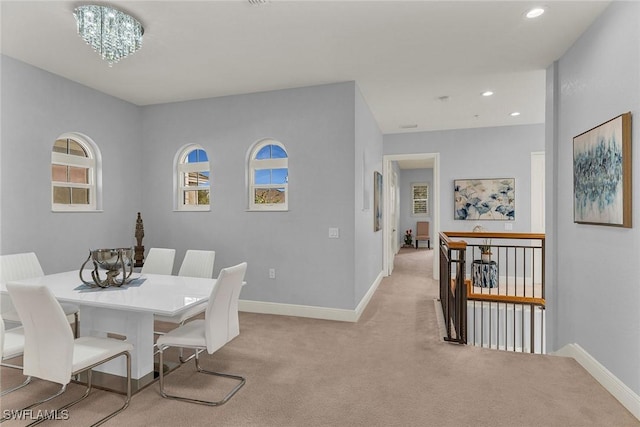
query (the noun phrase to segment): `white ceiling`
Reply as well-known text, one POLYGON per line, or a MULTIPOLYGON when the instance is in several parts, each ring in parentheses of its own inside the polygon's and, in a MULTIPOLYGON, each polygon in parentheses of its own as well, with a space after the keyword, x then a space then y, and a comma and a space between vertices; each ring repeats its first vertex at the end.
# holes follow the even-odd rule
POLYGON ((547 13, 535 20, 526 20, 522 14, 540 1, 271 1, 263 5, 253 5, 247 0, 219 1, 111 1, 111 5, 133 14, 146 27, 142 50, 110 67, 77 36, 73 8, 81 3, 73 1, 7 1, 1 0, 1 50, 4 54, 138 105, 143 105, 356 80, 383 133, 392 133, 539 123, 544 122, 545 69, 564 52, 603 10, 609 2, 543 0, 547 13), (484 98, 479 95, 486 90, 494 90, 495 96, 484 98), (512 110, 521 112, 520 117, 509 117, 512 110), (405 125, 418 125, 404 130, 405 125))

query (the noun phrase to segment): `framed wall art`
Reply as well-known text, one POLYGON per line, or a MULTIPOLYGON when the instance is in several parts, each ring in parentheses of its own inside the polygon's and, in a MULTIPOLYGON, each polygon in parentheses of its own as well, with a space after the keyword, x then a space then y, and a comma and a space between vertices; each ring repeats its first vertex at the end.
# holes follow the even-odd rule
POLYGON ((574 203, 574 222, 579 223, 622 227, 631 228, 631 113, 625 113, 595 127, 573 138, 573 171, 574 203))
POLYGON ((515 220, 515 178, 498 178, 496 179, 468 179, 454 180, 454 220, 515 220))
POLYGON ((374 221, 374 232, 378 232, 381 228, 382 216, 382 178, 382 174, 374 170, 374 199, 373 203, 374 221))

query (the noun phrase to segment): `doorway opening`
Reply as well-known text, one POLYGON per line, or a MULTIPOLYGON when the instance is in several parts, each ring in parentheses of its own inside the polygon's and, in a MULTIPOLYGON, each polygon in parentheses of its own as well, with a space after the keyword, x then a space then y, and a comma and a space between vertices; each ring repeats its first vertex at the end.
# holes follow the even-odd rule
POLYGON ((440 228, 440 202, 439 153, 417 153, 413 154, 383 155, 383 188, 384 192, 383 203, 384 222, 383 235, 383 270, 387 276, 392 273, 394 266, 394 259, 400 247, 399 240, 404 233, 400 228, 398 209, 401 203, 408 204, 409 200, 402 200, 399 186, 401 181, 397 177, 401 170, 410 169, 433 169, 433 175, 430 194, 432 201, 432 211, 430 215, 430 232, 434 253, 432 265, 433 279, 439 278, 439 262, 438 235, 440 228))

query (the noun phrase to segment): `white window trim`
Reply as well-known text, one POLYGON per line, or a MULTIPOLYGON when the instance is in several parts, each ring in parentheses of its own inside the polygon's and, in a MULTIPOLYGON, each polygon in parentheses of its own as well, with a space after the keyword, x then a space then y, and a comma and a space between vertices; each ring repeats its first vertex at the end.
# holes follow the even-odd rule
POLYGON ((250 149, 248 153, 247 181, 248 207, 247 211, 288 211, 289 192, 288 191, 288 183, 280 184, 267 184, 255 185, 255 175, 254 171, 257 169, 289 169, 288 158, 289 153, 283 144, 273 139, 264 139, 255 143, 250 149), (256 204, 254 195, 256 190, 262 188, 284 188, 285 195, 285 199, 284 203, 278 204, 273 203, 269 204, 256 204), (256 154, 266 145, 276 145, 283 149, 287 154, 287 158, 279 159, 255 159, 256 154))
POLYGON ((98 147, 92 139, 85 135, 77 132, 71 132, 60 135, 56 140, 65 139, 71 139, 80 144, 87 153, 88 157, 82 157, 59 153, 52 151, 51 162, 50 167, 55 164, 67 166, 76 166, 88 168, 89 170, 88 184, 60 182, 51 180, 51 200, 52 212, 101 212, 102 206, 102 164, 101 153, 98 147), (64 204, 54 203, 53 194, 53 190, 54 186, 59 187, 84 188, 88 188, 90 197, 89 204, 84 205, 72 204, 64 204))
POLYGON ((186 172, 209 172, 209 177, 211 177, 210 161, 193 163, 184 163, 186 156, 192 151, 198 149, 206 152, 209 159, 209 154, 200 144, 186 144, 178 150, 174 159, 173 177, 174 211, 186 212, 191 211, 211 211, 212 191, 211 180, 209 182, 209 204, 203 205, 184 205, 183 192, 187 190, 194 190, 194 187, 183 186, 181 178, 182 174, 186 172))
POLYGON ((415 183, 411 183, 411 216, 416 217, 429 217, 430 213, 429 212, 429 208, 430 188, 429 183, 425 182, 417 182, 415 183), (427 188, 426 211, 426 213, 415 213, 414 209, 415 205, 414 192, 414 188, 417 186, 426 186, 427 188))

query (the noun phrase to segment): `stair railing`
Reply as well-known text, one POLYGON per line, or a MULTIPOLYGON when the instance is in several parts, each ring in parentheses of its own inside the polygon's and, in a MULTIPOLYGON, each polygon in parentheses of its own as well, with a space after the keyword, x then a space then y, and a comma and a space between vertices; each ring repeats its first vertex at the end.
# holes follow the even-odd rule
POLYGON ((442 232, 440 236, 440 299, 447 328, 445 340, 502 350, 538 353, 545 353, 544 331, 545 327, 545 285, 544 281, 545 235, 540 233, 449 232, 442 232), (491 253, 490 258, 481 257, 481 250, 491 253))
POLYGON ((440 242, 439 246, 440 254, 440 300, 444 316, 446 333, 445 340, 462 344, 466 344, 467 314, 467 281, 465 280, 466 262, 466 242, 462 241, 453 241, 444 233, 440 233, 440 242))

